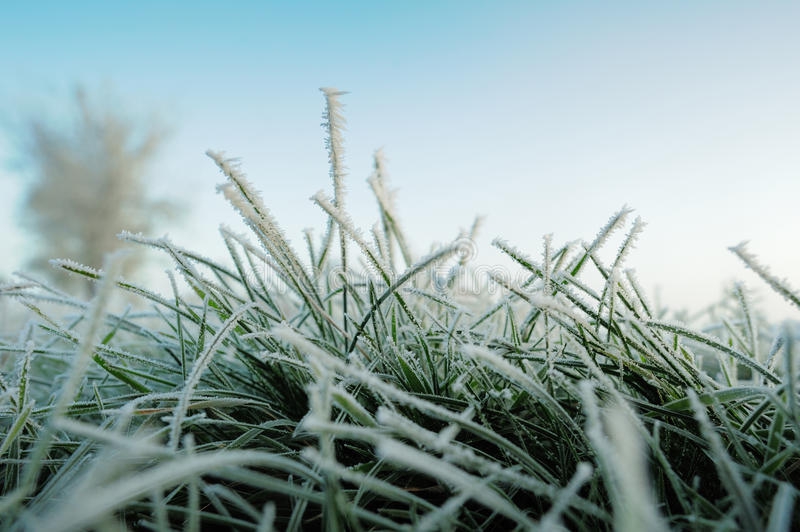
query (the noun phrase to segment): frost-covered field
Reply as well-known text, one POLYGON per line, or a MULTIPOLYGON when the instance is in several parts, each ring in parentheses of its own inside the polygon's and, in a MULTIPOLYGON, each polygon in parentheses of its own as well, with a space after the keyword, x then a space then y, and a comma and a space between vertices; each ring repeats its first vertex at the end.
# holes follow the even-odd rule
MULTIPOLYGON (((124 233, 125 240, 159 249, 174 261, 173 293, 165 296, 121 280, 116 273, 122 258, 110 255, 102 272, 63 260, 57 266, 96 281, 98 294, 88 303, 23 277, 4 286, 2 294, 27 308, 28 323, 0 346, 0 524, 11 530, 155 529, 530 530, 798 529, 797 488, 800 483, 800 430, 795 331, 763 323, 740 288, 713 325, 682 324, 665 318, 647 299, 625 259, 642 227, 625 208, 615 214, 589 242, 561 246, 545 236, 541 250, 521 250, 504 240, 494 243, 525 271, 522 279, 494 275, 484 295, 464 297, 463 281, 473 275, 464 246, 468 233, 421 259, 410 253, 377 156, 371 184, 381 216, 373 228, 356 229, 347 214, 341 163, 342 148, 339 92, 325 90, 333 195, 317 194, 312 200, 330 216, 321 242, 308 237, 304 249, 293 248, 237 164, 218 153, 208 153, 227 179, 220 189, 252 230, 248 236, 221 229, 231 260, 219 265, 168 240, 124 233), (140 299, 147 311, 107 312, 107 301, 121 291, 140 299), (618 249, 605 249, 616 234, 618 249)), ((800 308, 799 297, 740 246, 733 251, 769 285, 800 308)))

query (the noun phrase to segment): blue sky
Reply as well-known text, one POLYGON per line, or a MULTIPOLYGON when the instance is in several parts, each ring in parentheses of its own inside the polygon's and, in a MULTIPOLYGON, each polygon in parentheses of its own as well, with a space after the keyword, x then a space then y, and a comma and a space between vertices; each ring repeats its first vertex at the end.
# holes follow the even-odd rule
MULTIPOLYGON (((649 224, 630 260, 644 286, 672 308, 698 309, 717 300, 726 281, 741 279, 764 295, 764 306, 775 319, 798 315, 769 292, 726 248, 745 239, 774 273, 800 285, 800 258, 795 241, 800 221, 800 31, 800 4, 792 2, 547 2, 534 0, 514 2, 10 2, 3 5, 0 30, 0 121, 12 122, 32 110, 62 113, 75 84, 110 93, 128 113, 158 113, 174 132, 151 173, 160 194, 178 196, 194 207, 182 227, 164 227, 179 243, 218 258, 225 254, 215 232, 220 222, 235 225, 238 221, 214 190, 221 177, 203 153, 208 147, 241 157, 245 169, 295 242, 306 225, 322 229, 324 217, 308 198, 319 189, 330 190, 320 119, 323 101, 317 87, 332 85, 351 92, 344 98, 348 127, 345 139, 351 210, 356 221, 369 228, 376 215, 366 187, 373 149, 384 147, 403 219, 418 253, 426 253, 431 242, 451 239, 478 214, 486 215, 478 261, 501 261, 487 244, 497 235, 538 256, 543 233, 554 233, 555 242, 592 238, 600 226, 625 203, 649 224)), ((14 214, 23 186, 12 165, 0 166, 0 246, 0 275, 20 267, 26 244, 14 214)), ((0 159, 13 160, 13 141, 0 137, 0 159)))

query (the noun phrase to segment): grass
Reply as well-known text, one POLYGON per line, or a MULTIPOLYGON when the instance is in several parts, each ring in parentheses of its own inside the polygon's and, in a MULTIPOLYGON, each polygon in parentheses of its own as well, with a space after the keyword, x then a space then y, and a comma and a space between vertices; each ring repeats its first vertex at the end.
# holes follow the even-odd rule
MULTIPOLYGON (((335 197, 318 194, 313 200, 330 216, 326 234, 318 243, 308 236, 303 253, 292 247, 254 188, 234 162, 217 153, 208 153, 227 179, 219 188, 252 232, 249 238, 221 228, 231 261, 220 265, 167 240, 123 233, 122 239, 160 250, 172 259, 180 279, 169 273, 173 291, 168 297, 128 283, 115 274, 123 257, 111 256, 100 272, 63 259, 54 265, 97 282, 97 295, 87 303, 25 276, 1 290, 27 309, 28 325, 0 346, 0 526, 7 530, 231 529, 422 530, 599 530, 791 530, 800 527, 797 497, 800 484, 800 435, 795 330, 770 328, 758 318, 741 287, 713 326, 698 327, 665 320, 649 302, 624 260, 643 227, 625 208, 614 215, 590 243, 557 247, 547 236, 538 262, 506 241, 494 243, 526 272, 523 283, 493 275, 501 296, 484 295, 467 303, 460 296, 459 279, 470 274, 463 234, 426 257, 413 259, 386 184, 379 152, 371 180, 381 219, 368 233, 355 228, 344 208, 340 92, 326 88, 326 123, 335 197), (109 312, 108 300, 118 290, 141 298, 148 311, 109 312), (604 262, 612 236, 621 233, 619 248, 604 262)), ((740 245, 733 251, 767 283, 797 305, 800 298, 786 283, 778 280, 740 245)))

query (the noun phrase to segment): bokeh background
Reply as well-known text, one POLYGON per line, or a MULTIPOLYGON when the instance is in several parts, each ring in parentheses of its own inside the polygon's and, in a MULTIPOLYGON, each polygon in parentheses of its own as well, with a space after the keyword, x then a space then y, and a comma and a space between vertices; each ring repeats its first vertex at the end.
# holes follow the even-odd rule
POLYGON ((798 247, 800 172, 800 2, 627 2, 463 1, 351 2, 194 2, 5 2, 0 10, 0 277, 20 268, 34 243, 18 223, 28 176, 19 161, 15 127, 32 113, 49 113, 54 123, 66 119, 75 86, 82 86, 133 116, 157 115, 172 133, 149 170, 154 195, 181 201, 184 217, 162 227, 177 243, 218 259, 226 255, 216 230, 221 222, 237 227, 238 219, 214 188, 223 178, 203 152, 210 147, 238 157, 293 241, 300 244, 303 227, 324 228, 324 214, 307 199, 319 189, 331 190, 321 119, 323 99, 318 87, 335 86, 351 93, 343 97, 348 124, 345 145, 349 177, 349 208, 356 222, 369 229, 377 215, 365 180, 371 172, 373 150, 383 147, 402 218, 417 254, 426 252, 431 242, 450 240, 478 214, 486 216, 479 238, 479 263, 503 263, 488 243, 498 235, 537 256, 545 233, 553 233, 555 243, 592 238, 608 217, 626 203, 649 224, 629 261, 644 287, 671 309, 697 312, 720 299, 725 285, 739 278, 756 291, 761 306, 774 321, 796 317, 798 312, 772 294, 727 248, 744 240, 775 273, 800 287, 800 254, 798 247))

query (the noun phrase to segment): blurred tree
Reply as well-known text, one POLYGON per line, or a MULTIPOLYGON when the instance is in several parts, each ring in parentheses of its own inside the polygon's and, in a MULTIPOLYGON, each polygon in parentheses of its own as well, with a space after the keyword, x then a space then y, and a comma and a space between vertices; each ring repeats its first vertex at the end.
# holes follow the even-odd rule
MULTIPOLYGON (((149 233, 159 219, 171 218, 177 210, 171 202, 153 200, 144 177, 148 165, 165 139, 165 131, 156 120, 136 121, 124 116, 118 109, 90 102, 84 90, 78 88, 75 93, 75 115, 67 126, 61 125, 45 116, 30 116, 23 124, 22 163, 30 171, 32 179, 23 203, 22 224, 38 238, 37 246, 28 263, 31 269, 41 272, 75 290, 79 284, 86 295, 92 295, 94 284, 49 267, 48 260, 54 258, 68 258, 95 268, 102 267, 104 255, 121 245, 116 236, 121 230, 149 233)), ((124 274, 139 266, 142 259, 141 254, 133 254, 125 260, 124 274)))

